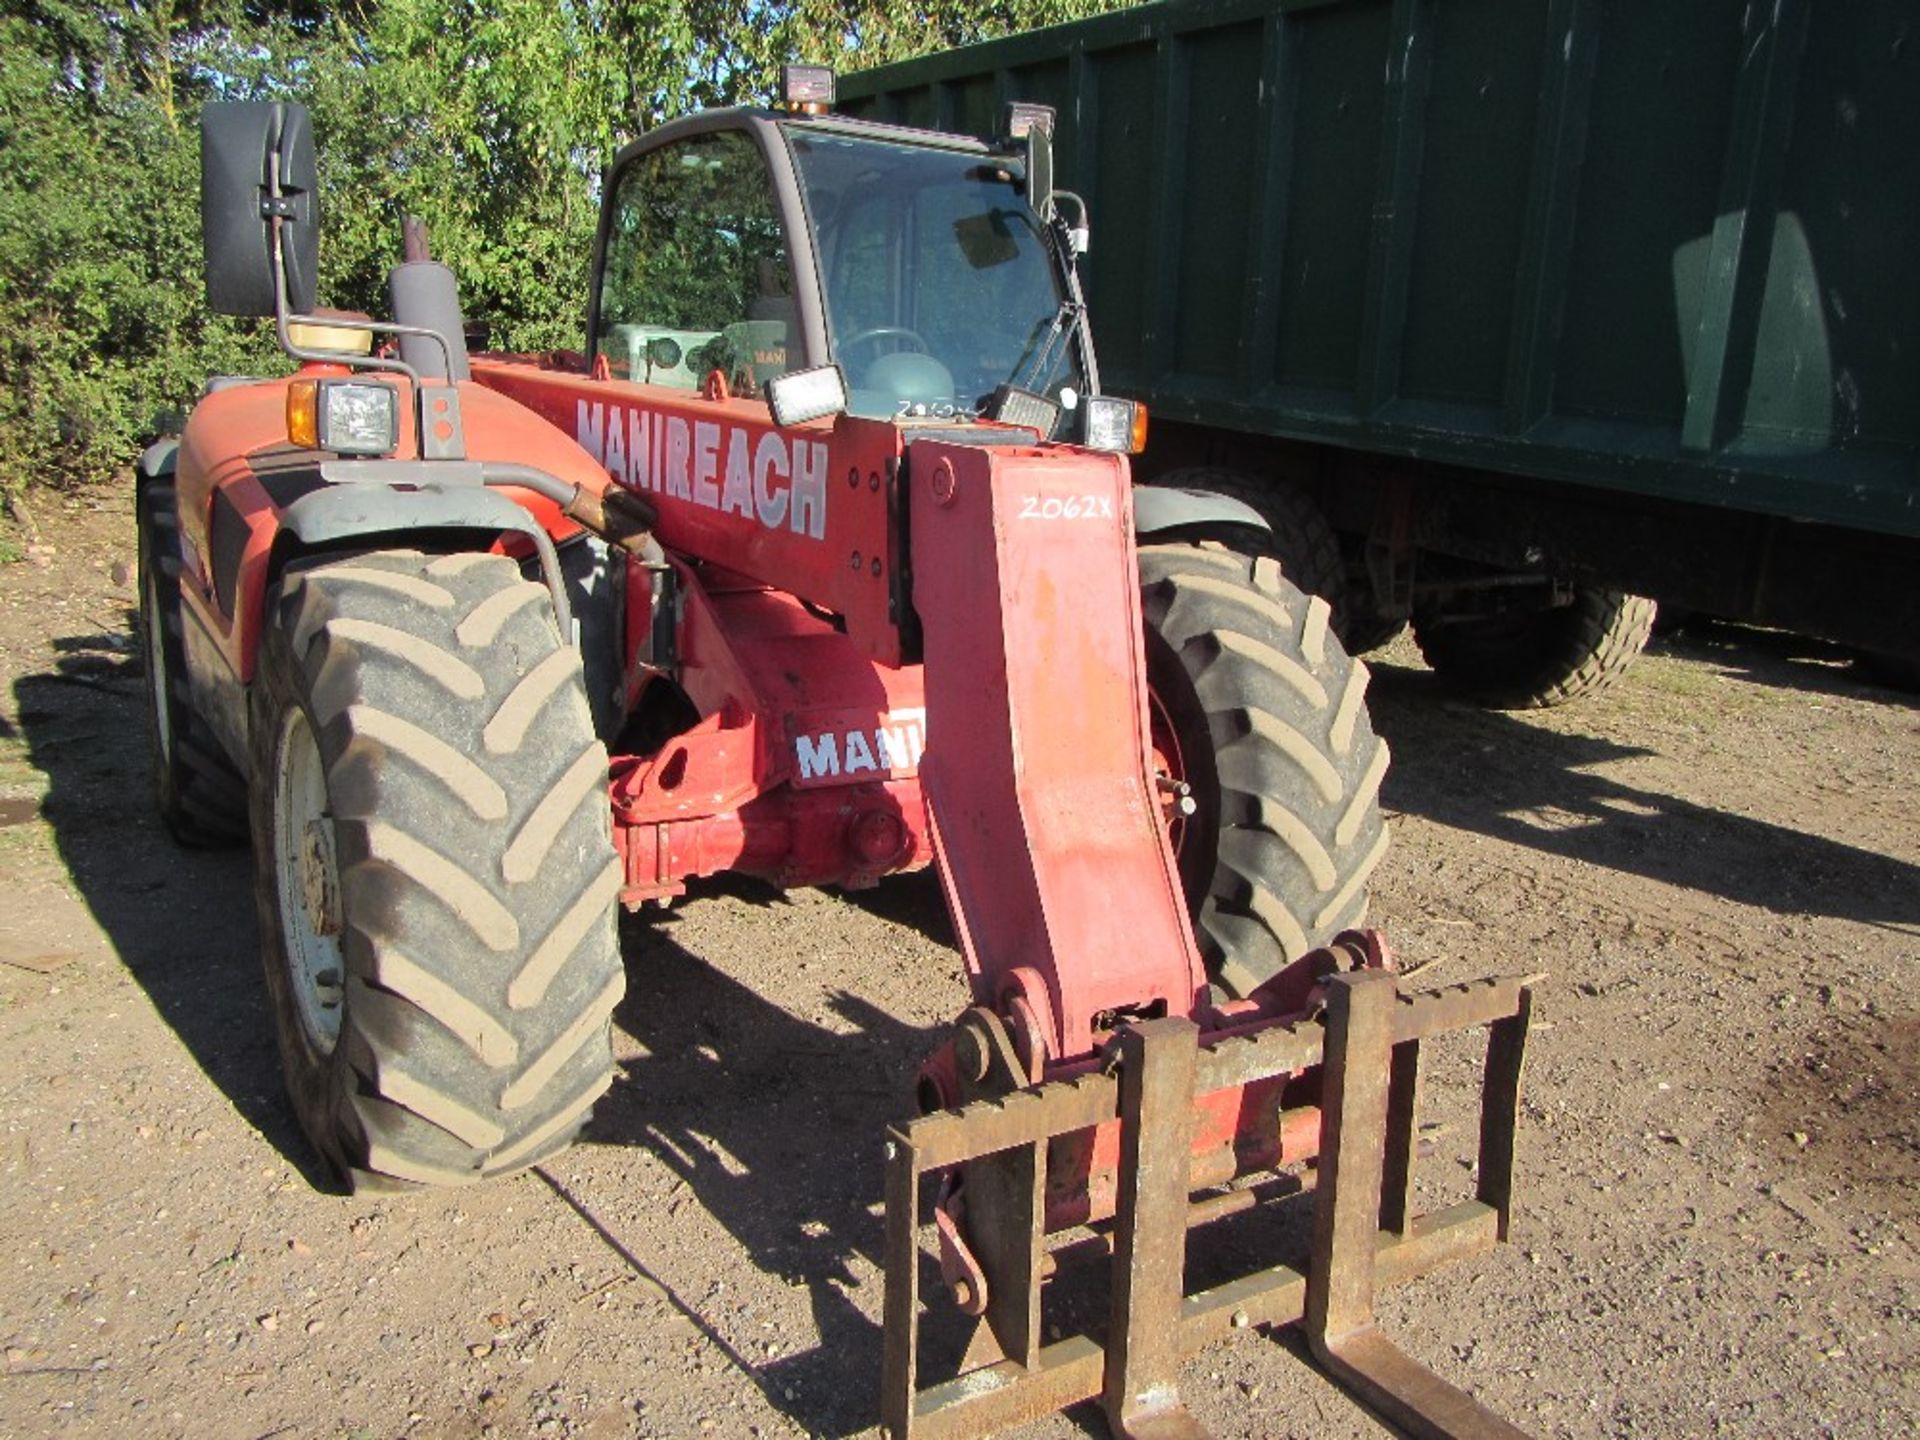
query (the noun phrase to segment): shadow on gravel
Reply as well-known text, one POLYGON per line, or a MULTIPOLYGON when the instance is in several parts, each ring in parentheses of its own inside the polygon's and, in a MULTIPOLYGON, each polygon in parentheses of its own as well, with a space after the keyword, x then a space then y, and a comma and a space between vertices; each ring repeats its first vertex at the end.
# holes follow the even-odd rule
POLYGON ((1861 698, 1911 706, 1917 702, 1915 692, 1876 675, 1874 662, 1852 648, 1785 631, 1758 628, 1705 617, 1691 617, 1660 643, 1664 652, 1678 659, 1708 663, 1749 683, 1776 688, 1861 698))
MULTIPOLYGON (((1384 806, 1458 829, 1776 911, 1816 914, 1893 927, 1920 924, 1920 867, 1842 843, 1625 784, 1583 768, 1655 752, 1591 735, 1560 734, 1514 714, 1485 710, 1453 699, 1432 672, 1388 664, 1377 664, 1368 697, 1375 729, 1391 744, 1394 760, 1383 790, 1384 806)), ((1856 694, 1861 686, 1836 678, 1833 689, 1856 694)))
MULTIPOLYGON (((908 1024, 845 990, 827 995, 824 1024, 797 1016, 689 953, 675 940, 670 915, 622 920, 630 985, 615 1022, 645 1048, 597 1107, 586 1137, 591 1143, 649 1149, 687 1184, 691 1199, 728 1230, 759 1270, 807 1291, 820 1340, 813 1349, 766 1362, 733 1352, 701 1316, 705 1296, 669 1294, 670 1301, 713 1340, 776 1407, 811 1435, 851 1435, 877 1424, 882 1333, 849 1292, 873 1284, 882 1265, 883 1231, 876 1203, 884 1193, 883 1142, 887 1126, 909 1115, 911 1076, 945 1031, 908 1024)), ((922 1329, 926 1373, 950 1373, 968 1338, 957 1311, 936 1304, 922 1329)), ((551 1177, 547 1178, 634 1270, 660 1283, 630 1250, 551 1177)), ((923 1256, 927 1294, 940 1285, 931 1257, 923 1256)))
MULTIPOLYGON (((936 871, 930 867, 905 874, 889 875, 876 886, 859 890, 835 888, 832 893, 838 902, 850 904, 874 916, 913 931, 937 943, 957 949, 957 942, 936 871)), ((702 894, 722 894, 759 907, 779 907, 789 903, 787 892, 771 882, 740 874, 722 873, 695 881, 702 894)))
POLYGON ((835 892, 841 899, 875 916, 910 929, 937 943, 956 949, 958 945, 937 873, 930 867, 910 874, 891 876, 872 889, 835 892))
POLYGON ((54 644, 58 657, 54 669, 21 676, 14 683, 15 706, 30 762, 46 776, 49 789, 42 809, 72 880, 125 966, 201 1067, 234 1106, 315 1188, 335 1189, 313 1158, 282 1098, 280 1071, 258 968, 247 852, 191 851, 178 846, 157 819, 152 805, 140 660, 128 640, 128 632, 60 637, 54 644))

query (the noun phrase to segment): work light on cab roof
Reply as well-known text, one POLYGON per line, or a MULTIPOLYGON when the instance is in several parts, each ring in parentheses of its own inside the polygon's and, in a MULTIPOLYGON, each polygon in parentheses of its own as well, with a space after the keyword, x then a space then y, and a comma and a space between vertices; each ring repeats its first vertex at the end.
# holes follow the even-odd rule
POLYGON ((785 64, 781 70, 781 95, 783 106, 791 112, 816 115, 827 113, 832 107, 835 96, 835 74, 831 67, 801 64, 785 64))

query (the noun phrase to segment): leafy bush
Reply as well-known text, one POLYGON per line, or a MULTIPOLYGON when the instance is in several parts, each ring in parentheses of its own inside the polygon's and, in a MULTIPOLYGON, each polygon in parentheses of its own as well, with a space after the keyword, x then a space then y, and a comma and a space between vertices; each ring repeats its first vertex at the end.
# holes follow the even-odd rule
POLYGON ((618 144, 648 125, 693 108, 766 97, 781 59, 819 59, 846 68, 1111 7, 1114 0, 973 0, 936 6, 779 0, 739 8, 689 0, 356 0, 330 8, 305 0, 181 0, 168 4, 14 0, 0 16, 0 491, 102 480, 130 462, 140 445, 191 404, 209 374, 275 372, 284 367, 266 324, 209 315, 199 268, 197 111, 208 98, 295 97, 313 109, 323 184, 322 303, 383 314, 386 271, 398 256, 401 216, 426 219, 436 253, 460 275, 466 312, 493 323, 496 346, 533 349, 580 345, 601 172, 618 144))
POLYGON ((46 31, 27 17, 0 19, 0 485, 11 491, 30 481, 64 484, 102 477, 127 461, 143 438, 192 397, 207 375, 268 364, 273 350, 257 326, 243 327, 206 314, 200 285, 197 237, 198 148, 194 126, 178 124, 151 92, 112 83, 112 73, 48 46, 46 31))

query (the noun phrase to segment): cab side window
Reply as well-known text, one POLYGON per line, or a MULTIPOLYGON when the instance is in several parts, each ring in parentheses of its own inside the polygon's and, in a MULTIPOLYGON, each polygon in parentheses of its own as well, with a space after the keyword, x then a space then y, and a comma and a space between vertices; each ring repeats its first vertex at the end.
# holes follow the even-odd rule
POLYGON ((618 175, 602 278, 595 348, 618 378, 696 390, 717 370, 734 394, 755 394, 765 381, 801 364, 800 343, 785 242, 764 161, 752 140, 737 131, 697 136, 646 154, 618 175))

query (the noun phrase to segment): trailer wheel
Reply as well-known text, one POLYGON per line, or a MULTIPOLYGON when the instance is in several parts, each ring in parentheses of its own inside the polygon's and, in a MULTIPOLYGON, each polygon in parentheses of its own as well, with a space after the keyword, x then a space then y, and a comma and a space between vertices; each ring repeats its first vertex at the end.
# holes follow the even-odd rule
POLYGON ((568 1146, 611 1080, 610 1016, 625 987, 612 910, 623 876, 610 839, 605 750, 593 730, 577 653, 558 636, 545 594, 503 556, 382 552, 311 566, 284 579, 263 642, 253 708, 255 890, 270 998, 292 1107, 317 1150, 355 1189, 459 1185, 529 1166, 568 1146))
POLYGON ((1498 709, 1544 708, 1559 705, 1601 691, 1622 675, 1647 644, 1657 609, 1654 600, 1615 591, 1581 587, 1571 605, 1499 615, 1455 619, 1437 611, 1417 612, 1413 620, 1414 638, 1425 659, 1437 674, 1482 704, 1498 709))
POLYGON ((1347 595, 1344 561, 1334 531, 1316 503, 1305 491, 1279 477, 1260 477, 1226 467, 1204 466, 1176 470, 1154 478, 1154 486, 1200 490, 1226 495, 1248 505, 1268 521, 1271 531, 1252 546, 1253 552, 1273 558, 1291 585, 1306 594, 1322 596, 1333 610, 1336 623, 1344 626, 1347 595))
POLYGON ((1399 638, 1410 627, 1406 618, 1383 618, 1371 613, 1355 615, 1350 609, 1342 639, 1350 655, 1364 655, 1386 647, 1399 638))
POLYGON ((193 709, 184 664, 174 489, 170 483, 155 480, 142 488, 136 502, 136 545, 139 592, 139 624, 147 694, 146 727, 157 811, 176 839, 184 845, 212 847, 244 843, 247 832, 247 795, 243 779, 193 709))
POLYGON ((1198 940, 1211 975, 1226 991, 1243 996, 1294 958, 1363 921, 1368 904, 1367 883, 1389 843, 1377 799, 1390 754, 1373 732, 1364 701, 1369 672, 1332 637, 1326 600, 1301 594, 1268 557, 1247 557, 1216 544, 1142 545, 1139 554, 1156 761, 1170 779, 1190 785, 1193 814, 1172 820, 1172 837, 1198 940))

